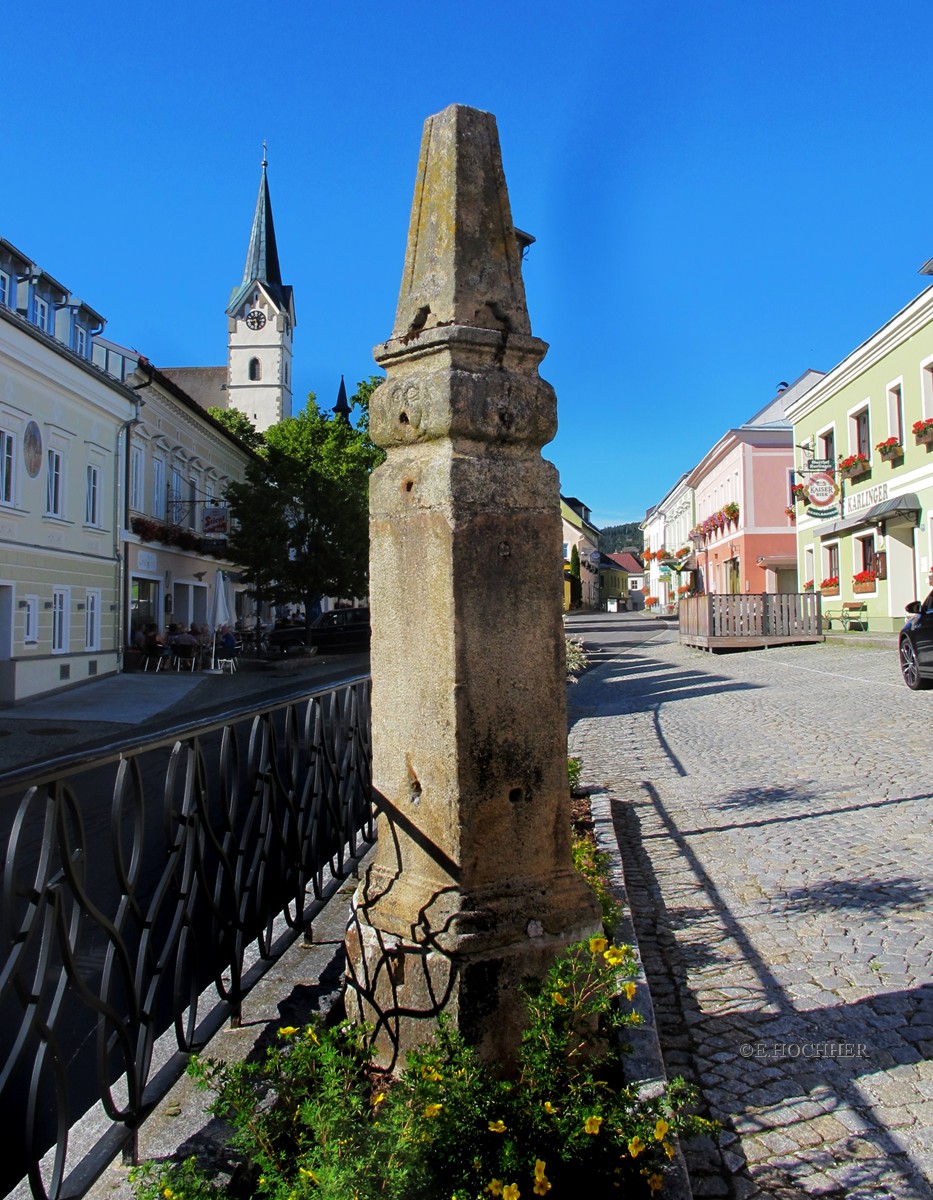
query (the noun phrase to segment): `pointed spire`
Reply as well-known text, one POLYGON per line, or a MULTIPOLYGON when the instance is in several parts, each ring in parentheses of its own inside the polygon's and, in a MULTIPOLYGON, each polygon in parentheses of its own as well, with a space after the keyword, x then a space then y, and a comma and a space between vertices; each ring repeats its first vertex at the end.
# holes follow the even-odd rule
POLYGON ((263 145, 262 174, 244 270, 242 284, 248 284, 256 280, 278 286, 282 285, 273 221, 267 174, 266 141, 263 145))
POLYGON ((332 410, 335 414, 337 419, 349 423, 351 408, 348 402, 347 394, 343 375, 342 374, 337 398, 337 402, 332 410))

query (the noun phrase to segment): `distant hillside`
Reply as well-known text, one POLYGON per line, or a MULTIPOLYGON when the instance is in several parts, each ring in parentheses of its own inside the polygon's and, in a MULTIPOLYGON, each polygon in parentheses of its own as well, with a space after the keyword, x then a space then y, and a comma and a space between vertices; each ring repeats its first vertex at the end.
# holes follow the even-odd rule
POLYGON ((605 553, 615 553, 631 547, 636 547, 640 552, 643 547, 643 535, 638 523, 632 522, 607 527, 601 530, 599 537, 599 549, 605 553))

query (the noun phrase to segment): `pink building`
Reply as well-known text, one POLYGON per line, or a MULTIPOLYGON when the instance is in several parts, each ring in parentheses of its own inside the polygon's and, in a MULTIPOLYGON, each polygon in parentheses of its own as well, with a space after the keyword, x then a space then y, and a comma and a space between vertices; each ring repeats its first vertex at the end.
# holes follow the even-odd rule
POLYGON ((721 593, 797 592, 795 526, 786 509, 793 509, 791 493, 794 465, 793 429, 784 416, 785 406, 803 395, 823 375, 809 370, 790 386, 782 386, 773 400, 746 423, 727 432, 686 478, 695 495, 696 525, 691 535, 695 543, 699 586, 707 592, 721 593))

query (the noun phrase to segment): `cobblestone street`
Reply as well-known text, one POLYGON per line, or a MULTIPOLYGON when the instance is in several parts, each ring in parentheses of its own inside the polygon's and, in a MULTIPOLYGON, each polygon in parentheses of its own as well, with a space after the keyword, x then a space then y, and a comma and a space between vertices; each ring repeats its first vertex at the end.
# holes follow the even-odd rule
POLYGON ((694 1195, 791 1199, 804 1196, 921 1198, 933 1196, 933 935, 930 875, 933 799, 929 749, 933 694, 911 694, 900 679, 895 650, 830 643, 715 656, 678 645, 677 632, 634 614, 613 624, 615 640, 604 638, 599 617, 567 626, 595 649, 590 668, 571 692, 571 751, 583 760, 583 782, 608 794, 625 869, 626 884, 669 1077, 680 1073, 699 1084, 707 1111, 724 1125, 718 1143, 704 1138, 685 1149, 694 1195))

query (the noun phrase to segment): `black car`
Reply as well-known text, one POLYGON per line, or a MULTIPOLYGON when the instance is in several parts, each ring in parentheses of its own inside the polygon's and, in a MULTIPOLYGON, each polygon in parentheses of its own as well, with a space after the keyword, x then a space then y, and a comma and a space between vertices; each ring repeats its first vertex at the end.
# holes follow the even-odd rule
POLYGON ((306 632, 303 624, 280 627, 272 630, 268 636, 270 647, 286 654, 306 645, 311 652, 325 653, 332 652, 365 651, 370 645, 369 608, 345 608, 323 613, 312 624, 306 640, 306 632))
POLYGON ((899 661, 904 680, 908 687, 915 690, 933 687, 933 591, 922 601, 913 601, 905 606, 908 618, 899 635, 899 661))

